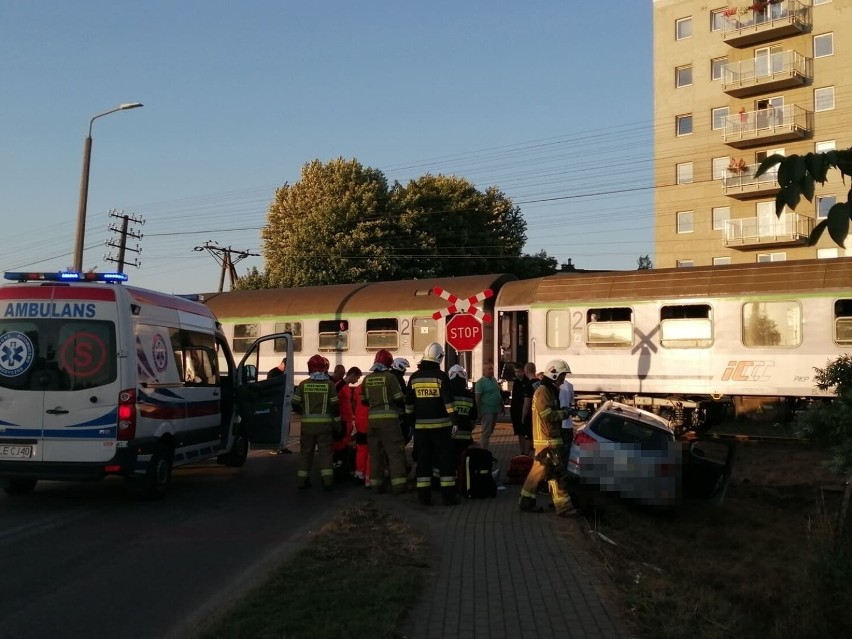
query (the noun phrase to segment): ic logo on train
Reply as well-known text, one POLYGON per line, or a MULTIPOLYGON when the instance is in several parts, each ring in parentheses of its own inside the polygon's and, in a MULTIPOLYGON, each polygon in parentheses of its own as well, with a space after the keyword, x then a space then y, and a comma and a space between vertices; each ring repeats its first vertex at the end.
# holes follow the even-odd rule
POLYGON ((722 375, 721 381, 756 382, 763 382, 768 381, 772 378, 767 374, 767 369, 771 368, 775 366, 775 361, 734 360, 729 362, 722 375))

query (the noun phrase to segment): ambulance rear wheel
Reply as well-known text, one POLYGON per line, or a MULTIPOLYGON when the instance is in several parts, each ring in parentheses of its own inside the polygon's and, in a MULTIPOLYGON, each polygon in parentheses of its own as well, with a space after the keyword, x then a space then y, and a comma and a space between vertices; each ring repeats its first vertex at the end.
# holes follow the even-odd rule
POLYGON ((9 479, 3 484, 3 489, 6 494, 12 496, 18 496, 30 494, 34 489, 38 481, 34 479, 9 479))
POLYGON ((152 455, 145 473, 142 477, 134 477, 130 479, 130 489, 138 497, 145 500, 159 499, 164 496, 171 481, 172 463, 172 450, 164 445, 160 445, 152 455))

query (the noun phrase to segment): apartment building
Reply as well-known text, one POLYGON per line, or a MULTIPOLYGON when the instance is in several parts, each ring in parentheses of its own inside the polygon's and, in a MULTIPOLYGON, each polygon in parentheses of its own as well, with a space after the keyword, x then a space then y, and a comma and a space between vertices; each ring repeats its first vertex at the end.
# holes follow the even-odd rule
POLYGON ((780 218, 775 215, 775 197, 779 190, 775 174, 754 177, 759 161, 772 154, 802 154, 852 148, 852 0, 735 0, 726 5, 700 0, 654 0, 654 58, 655 268, 838 257, 852 252, 852 241, 845 252, 825 234, 816 246, 807 246, 807 239, 816 222, 825 216, 834 203, 846 201, 850 186, 842 183, 838 170, 832 170, 825 185, 817 185, 813 203, 803 198, 794 211, 786 207, 780 218))

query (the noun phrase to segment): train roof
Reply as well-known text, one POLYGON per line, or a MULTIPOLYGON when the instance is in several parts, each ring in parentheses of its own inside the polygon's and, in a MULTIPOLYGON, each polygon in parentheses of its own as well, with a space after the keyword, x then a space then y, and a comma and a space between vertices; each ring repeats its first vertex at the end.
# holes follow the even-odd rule
POLYGON ((371 314, 385 311, 402 312, 435 311, 448 307, 448 301, 433 293, 433 289, 437 286, 460 298, 468 298, 490 288, 496 293, 505 282, 516 279, 512 274, 490 274, 430 279, 375 282, 309 287, 267 289, 204 294, 204 302, 221 321, 239 318, 323 316, 340 317, 341 313, 354 314, 371 314))
POLYGON ((501 287, 496 303, 497 307, 505 307, 564 302, 568 300, 620 300, 730 297, 741 295, 771 295, 820 293, 829 290, 852 290, 852 258, 836 258, 764 263, 627 271, 600 273, 562 273, 535 279, 510 282, 501 287))

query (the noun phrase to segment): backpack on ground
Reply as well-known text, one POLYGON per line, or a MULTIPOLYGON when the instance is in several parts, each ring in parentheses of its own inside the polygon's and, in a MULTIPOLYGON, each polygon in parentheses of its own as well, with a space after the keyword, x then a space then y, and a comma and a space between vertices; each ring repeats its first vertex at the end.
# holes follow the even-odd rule
POLYGON ((507 476, 510 483, 515 484, 523 484, 532 467, 534 459, 528 455, 517 455, 511 458, 507 472, 507 476))
POLYGON ((462 494, 468 498, 480 498, 495 497, 497 493, 497 487, 493 472, 496 460, 491 452, 477 447, 470 447, 465 452, 463 458, 463 476, 464 480, 462 494))

